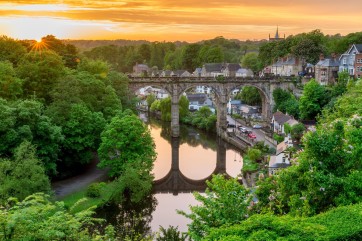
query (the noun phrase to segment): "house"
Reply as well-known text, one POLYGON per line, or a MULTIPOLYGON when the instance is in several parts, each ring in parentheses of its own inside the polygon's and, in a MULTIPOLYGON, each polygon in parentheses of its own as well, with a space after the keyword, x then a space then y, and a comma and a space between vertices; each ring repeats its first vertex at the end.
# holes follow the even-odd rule
POLYGON ((291 154, 288 148, 293 147, 294 147, 290 134, 289 135, 285 137, 284 141, 278 144, 277 146, 277 150, 276 155, 274 155, 270 156, 269 165, 269 174, 271 175, 275 175, 277 171, 283 168, 285 168, 291 165, 290 161, 291 159, 291 154))
POLYGON ((160 75, 162 77, 170 77, 172 72, 171 70, 163 70, 160 75))
POLYGON ((160 70, 151 70, 149 74, 151 77, 159 77, 161 75, 162 71, 160 70))
POLYGON ((206 63, 208 64, 204 64, 201 70, 201 77, 208 77, 223 76, 226 74, 222 73, 223 65, 222 63, 206 63))
POLYGON ((189 77, 191 76, 191 72, 190 74, 187 70, 176 70, 171 72, 171 76, 178 77, 189 77))
POLYGON ((357 45, 357 50, 358 48, 359 53, 356 53, 355 60, 356 58, 355 65, 355 77, 357 78, 361 78, 362 76, 362 44, 358 44, 360 45, 357 45))
POLYGON ((148 72, 149 72, 149 68, 148 65, 144 64, 135 64, 137 65, 133 66, 133 75, 136 76, 147 76, 148 72))
POLYGON ((285 134, 284 125, 286 123, 287 123, 291 126, 300 123, 293 118, 293 117, 283 113, 279 111, 278 111, 273 114, 273 115, 271 123, 272 124, 273 132, 277 133, 278 134, 285 134))
POLYGON ((350 76, 352 76, 357 77, 362 75, 361 67, 362 63, 361 64, 362 54, 362 44, 353 44, 345 53, 340 56, 339 61, 340 63, 339 68, 339 72, 346 71, 348 72, 350 76), (358 71, 357 69, 358 66, 358 71))
POLYGON ((187 94, 187 98, 189 101, 189 109, 192 110, 197 110, 202 107, 204 106, 213 107, 214 105, 212 101, 206 94, 200 93, 198 94, 187 94))
POLYGON ((164 99, 168 97, 169 97, 169 95, 167 91, 163 89, 156 88, 151 86, 148 86, 142 89, 144 89, 143 91, 143 95, 146 96, 151 95, 151 94, 155 95, 156 99, 164 99))
POLYGON ((236 63, 227 63, 223 65, 221 72, 224 73, 224 76, 229 77, 234 77, 236 76, 236 72, 241 68, 240 64, 236 63))
POLYGON ((333 53, 331 58, 324 58, 324 57, 323 53, 322 55, 321 53, 319 62, 315 65, 315 78, 317 82, 322 85, 331 85, 335 83, 338 76, 339 65, 340 65, 339 61, 333 53))
POLYGON ((201 77, 202 69, 203 68, 196 68, 194 72, 191 74, 195 77, 201 77))
POLYGON ((232 100, 230 99, 227 105, 227 110, 228 114, 233 114, 238 113, 240 112, 240 108, 242 104, 241 100, 232 100))
POLYGON ((276 62, 271 65, 271 70, 270 70, 272 74, 280 76, 296 76, 301 72, 303 71, 303 61, 298 58, 294 57, 295 56, 288 55, 288 56, 281 58, 279 58, 276 62))
POLYGON ((240 68, 236 71, 235 76, 238 77, 253 77, 254 75, 253 71, 252 71, 249 69, 244 68, 240 68))
POLYGON ((255 116, 259 116, 260 112, 260 108, 259 107, 251 106, 245 104, 241 104, 241 106, 239 108, 239 115, 240 113, 243 117, 247 117, 249 118, 254 116, 255 118, 255 116))

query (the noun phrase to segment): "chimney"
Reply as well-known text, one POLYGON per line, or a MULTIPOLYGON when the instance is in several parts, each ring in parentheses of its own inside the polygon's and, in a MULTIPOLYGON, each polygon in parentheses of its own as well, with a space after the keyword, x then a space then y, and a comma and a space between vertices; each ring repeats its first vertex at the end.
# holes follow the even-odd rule
POLYGON ((319 57, 320 60, 324 60, 324 54, 322 52, 319 57))

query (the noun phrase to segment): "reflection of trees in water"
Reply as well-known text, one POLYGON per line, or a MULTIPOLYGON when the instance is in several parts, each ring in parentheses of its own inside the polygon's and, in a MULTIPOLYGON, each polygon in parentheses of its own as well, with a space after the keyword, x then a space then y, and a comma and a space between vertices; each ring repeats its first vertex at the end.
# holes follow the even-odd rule
MULTIPOLYGON (((217 144, 215 141, 217 137, 216 136, 209 133, 207 133, 201 130, 198 130, 193 127, 185 125, 181 125, 180 128, 180 145, 186 143, 192 147, 196 147, 200 145, 205 149, 209 148, 215 151, 217 146, 217 144)), ((162 137, 171 144, 171 126, 169 122, 163 122, 154 118, 149 118, 148 120, 148 124, 152 127, 157 127, 162 128, 161 131, 161 137, 162 137)))
POLYGON ((110 224, 114 226, 117 236, 123 240, 128 236, 131 240, 135 240, 134 238, 140 235, 143 236, 151 234, 151 228, 150 224, 152 220, 152 215, 157 205, 157 200, 151 193, 150 195, 141 200, 139 203, 132 203, 129 199, 123 202, 118 204, 114 203, 109 204, 97 209, 96 212, 96 217, 104 219, 107 221, 100 228, 102 229, 106 225, 110 224))

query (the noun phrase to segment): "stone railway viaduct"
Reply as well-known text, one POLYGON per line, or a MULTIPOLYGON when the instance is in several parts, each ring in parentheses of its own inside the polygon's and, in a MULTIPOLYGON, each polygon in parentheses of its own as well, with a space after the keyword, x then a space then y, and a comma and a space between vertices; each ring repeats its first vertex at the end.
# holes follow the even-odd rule
POLYGON ((211 88, 214 95, 214 100, 216 105, 217 115, 217 134, 222 137, 225 135, 227 126, 227 103, 234 89, 239 89, 245 86, 252 86, 257 88, 261 96, 262 102, 262 115, 264 119, 270 121, 272 116, 272 110, 275 104, 272 93, 274 89, 278 88, 287 89, 294 89, 295 87, 293 82, 290 77, 283 77, 259 78, 255 77, 251 78, 233 77, 160 77, 130 77, 129 85, 129 89, 134 92, 141 88, 148 86, 152 86, 166 90, 169 94, 171 98, 171 135, 174 137, 179 137, 180 132, 179 113, 179 101, 183 93, 197 86, 206 86, 211 88))

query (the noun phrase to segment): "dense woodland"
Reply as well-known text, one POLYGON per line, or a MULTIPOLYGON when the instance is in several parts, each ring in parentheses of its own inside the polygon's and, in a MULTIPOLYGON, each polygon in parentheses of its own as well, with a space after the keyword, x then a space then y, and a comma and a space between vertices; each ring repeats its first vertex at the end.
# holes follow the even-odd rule
MULTIPOLYGON (((136 100, 128 90, 128 77, 121 72, 129 72, 135 63, 145 63, 158 68, 193 69, 207 62, 231 62, 252 63, 256 70, 279 56, 293 54, 314 61, 320 53, 343 53, 351 43, 362 43, 362 33, 355 33, 345 36, 326 36, 318 31, 288 37, 285 41, 273 42, 243 42, 225 39, 221 37, 193 44, 158 43, 145 43, 120 46, 99 46, 81 53, 75 46, 51 36, 43 37, 42 42, 14 40, 3 35, 0 40, 0 240, 151 240, 155 237, 132 232, 125 234, 123 227, 103 226, 101 220, 94 218, 93 198, 100 198, 96 205, 134 203, 143 202, 151 191, 153 178, 151 172, 156 155, 153 141, 148 130, 133 112, 136 100), (54 202, 49 180, 67 177, 80 170, 98 156, 100 160, 99 167, 108 168, 113 181, 109 183, 92 185, 87 191, 87 199, 78 199, 70 207, 62 202, 54 202)), ((323 87, 313 80, 305 85, 302 97, 298 99, 288 91, 277 89, 273 94, 278 109, 293 114, 301 119, 317 119, 317 132, 309 132, 301 138, 303 149, 294 156, 292 166, 271 177, 260 178, 257 189, 250 190, 245 188, 234 179, 226 179, 222 176, 216 176, 209 183, 205 195, 194 194, 202 204, 191 208, 191 213, 181 213, 192 220, 187 234, 194 240, 275 240, 279 238, 287 240, 362 240, 362 174, 362 83, 341 73, 337 86, 323 87), (257 203, 250 202, 254 196, 258 199, 257 203)), ((215 118, 209 110, 204 109, 190 117, 185 109, 187 105, 186 99, 181 105, 181 117, 186 122, 208 130, 215 124, 215 118)), ((159 102, 149 99, 150 107, 161 111, 164 119, 168 119, 169 101, 159 102)), ((175 228, 161 229, 161 234, 174 240, 186 240, 185 235, 180 234, 175 228)), ((252 159, 257 153, 250 151, 247 155, 252 159)))

